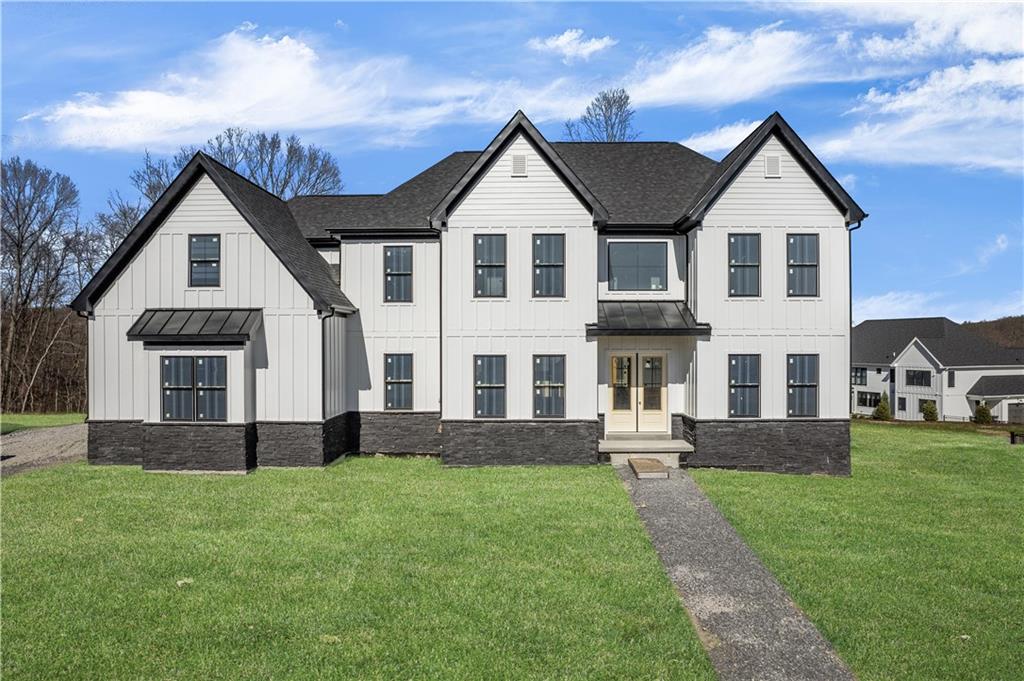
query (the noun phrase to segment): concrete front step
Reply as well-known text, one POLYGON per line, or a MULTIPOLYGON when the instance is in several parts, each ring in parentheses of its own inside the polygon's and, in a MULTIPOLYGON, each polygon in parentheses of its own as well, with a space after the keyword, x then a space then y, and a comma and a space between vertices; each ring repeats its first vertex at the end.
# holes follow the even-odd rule
POLYGON ((681 457, 685 462, 685 455, 694 451, 693 445, 683 440, 663 440, 641 439, 635 438, 630 440, 608 439, 599 441, 599 452, 608 456, 611 464, 617 466, 627 465, 631 457, 641 457, 654 459, 671 468, 678 468, 681 457))
POLYGON ((667 479, 669 475, 668 467, 661 461, 655 458, 641 457, 632 457, 627 460, 637 479, 667 479))

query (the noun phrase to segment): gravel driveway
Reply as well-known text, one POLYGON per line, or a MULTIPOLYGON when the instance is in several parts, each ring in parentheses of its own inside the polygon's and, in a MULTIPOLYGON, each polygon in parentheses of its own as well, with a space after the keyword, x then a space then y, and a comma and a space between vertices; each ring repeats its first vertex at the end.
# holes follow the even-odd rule
POLYGON ((0 475, 5 476, 67 462, 85 459, 87 450, 87 427, 84 423, 67 426, 25 429, 0 437, 0 475))

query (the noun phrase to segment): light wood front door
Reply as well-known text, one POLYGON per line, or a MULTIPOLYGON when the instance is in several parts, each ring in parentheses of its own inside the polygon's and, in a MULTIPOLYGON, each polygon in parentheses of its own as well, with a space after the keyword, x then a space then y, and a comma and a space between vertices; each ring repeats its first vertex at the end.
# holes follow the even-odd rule
POLYGON ((666 355, 659 354, 640 354, 638 365, 638 405, 639 409, 637 432, 667 432, 667 378, 666 355))
POLYGON ((609 405, 607 417, 607 432, 668 432, 667 403, 667 356, 663 353, 614 353, 610 355, 609 376, 609 405))

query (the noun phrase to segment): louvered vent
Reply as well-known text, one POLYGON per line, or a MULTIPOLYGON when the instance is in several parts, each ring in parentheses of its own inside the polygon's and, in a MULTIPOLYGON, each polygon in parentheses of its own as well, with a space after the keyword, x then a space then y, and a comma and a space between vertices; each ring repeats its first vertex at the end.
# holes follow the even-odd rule
POLYGON ((779 155, 765 155, 765 178, 777 178, 781 177, 781 160, 779 155))
POLYGON ((512 177, 527 177, 527 159, 526 155, 519 155, 517 154, 512 156, 512 177))

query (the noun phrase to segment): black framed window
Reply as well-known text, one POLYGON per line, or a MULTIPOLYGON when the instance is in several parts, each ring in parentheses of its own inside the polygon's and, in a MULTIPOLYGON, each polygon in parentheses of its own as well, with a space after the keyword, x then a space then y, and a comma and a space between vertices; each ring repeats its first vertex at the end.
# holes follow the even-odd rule
POLYGON ((947 383, 947 387, 952 388, 956 387, 956 374, 955 370, 948 370, 947 383))
POLYGON ((533 235, 533 269, 534 297, 565 297, 565 236, 561 234, 533 235))
POLYGON ((502 355, 476 355, 474 359, 474 380, 475 396, 474 400, 475 416, 481 418, 504 418, 506 413, 506 357, 502 355))
POLYGON ((226 356, 163 356, 161 360, 162 421, 227 421, 226 391, 227 387, 226 366, 226 356))
POLYGON ((931 372, 928 370, 920 370, 908 369, 905 373, 906 385, 918 387, 931 387, 931 372))
POLYGON ((897 397, 897 405, 898 411, 904 412, 907 408, 906 401, 906 397, 897 397))
POLYGON ((385 374, 385 410, 411 410, 413 406, 413 354, 385 354, 384 358, 385 374))
POLYGON ((608 281, 609 291, 660 291, 667 290, 667 244, 663 242, 610 242, 608 246, 608 281))
POLYGON ((729 234, 729 297, 755 297, 760 295, 760 234, 729 234))
POLYGON ((729 417, 759 417, 760 361, 760 355, 743 354, 745 355, 729 355, 729 417))
POLYGON ((506 274, 507 264, 506 235, 476 235, 474 241, 475 297, 480 298, 495 297, 502 298, 506 296, 506 274))
POLYGON ((818 296, 819 284, 819 246, 817 234, 792 234, 787 236, 787 263, 788 279, 787 288, 789 297, 813 297, 818 296))
POLYGON ((190 262, 189 281, 189 287, 216 287, 220 285, 220 242, 219 235, 189 235, 189 258, 190 262))
POLYGON ((385 302, 411 302, 413 298, 413 250, 412 246, 384 246, 384 296, 385 302))
POLYGON ((819 355, 801 354, 799 355, 787 355, 787 410, 788 416, 797 417, 816 417, 818 412, 818 381, 819 355))
POLYGON ((876 392, 857 391, 857 406, 873 408, 880 404, 881 394, 876 392))
POLYGON ((534 355, 534 415, 543 418, 565 418, 565 355, 534 355))
POLYGON ((851 371, 851 380, 853 385, 858 385, 867 386, 867 367, 853 367, 851 371))

